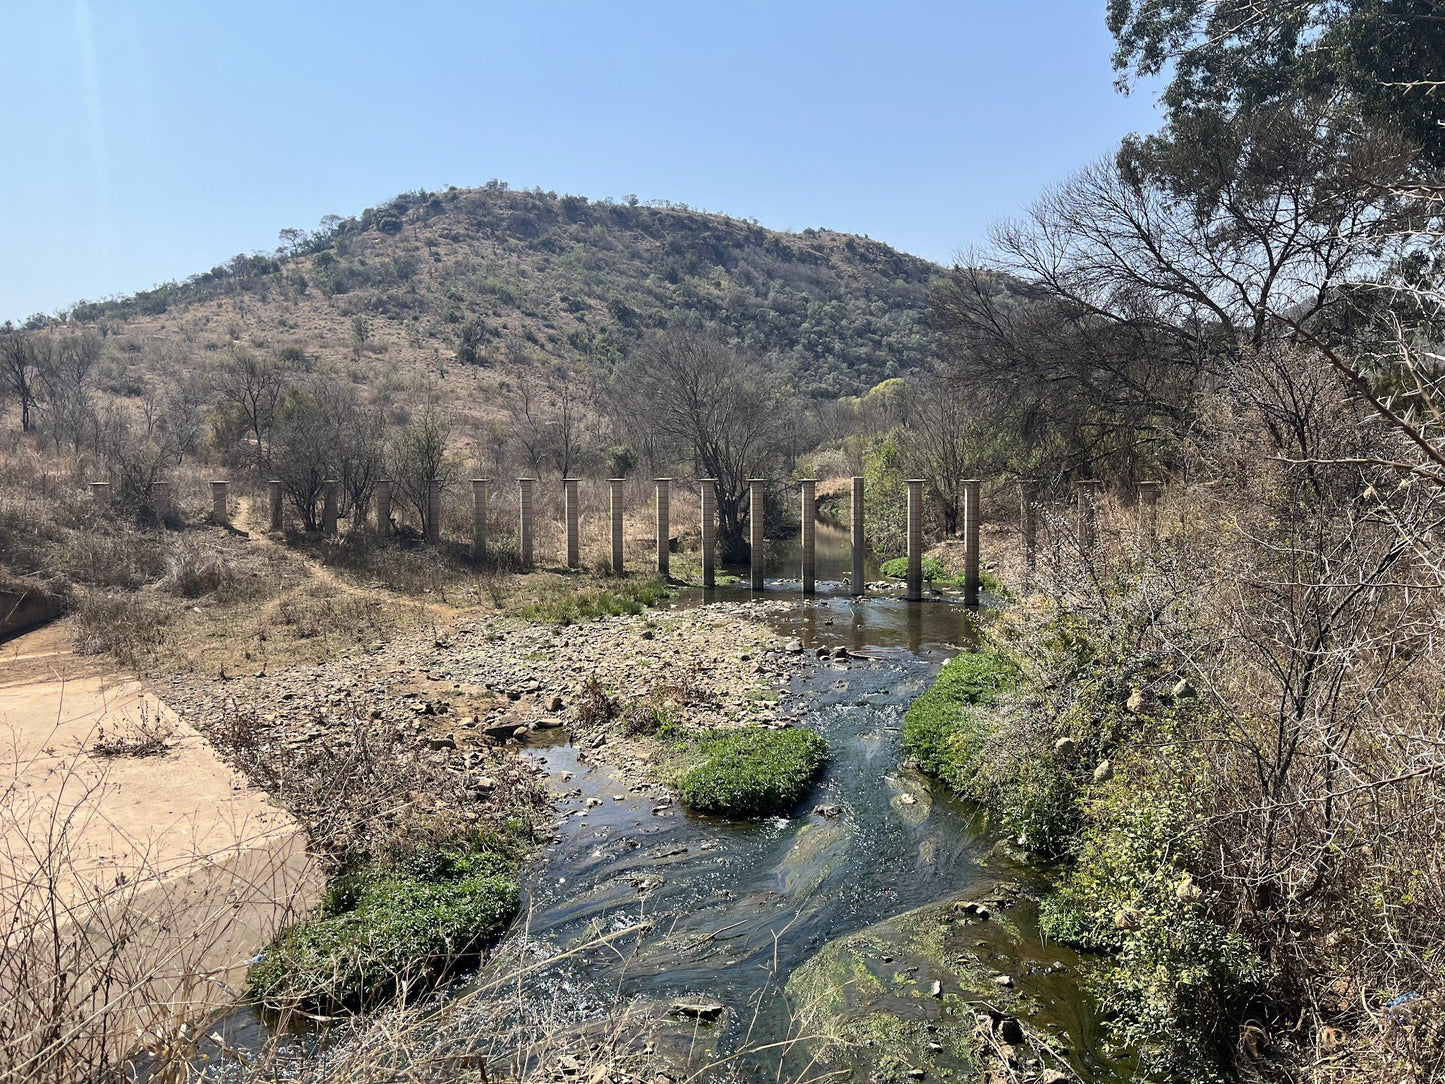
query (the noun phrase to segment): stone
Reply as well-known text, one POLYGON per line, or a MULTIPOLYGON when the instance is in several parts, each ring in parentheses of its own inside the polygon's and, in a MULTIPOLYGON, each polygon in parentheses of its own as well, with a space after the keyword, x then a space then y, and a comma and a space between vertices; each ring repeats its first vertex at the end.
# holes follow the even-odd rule
POLYGON ((931 996, 936 999, 943 999, 943 986, 941 981, 935 980, 932 984, 930 992, 931 996))
POLYGON ((702 1020, 715 1020, 725 1012, 726 1006, 714 999, 703 996, 685 996, 677 999, 671 1004, 669 1011, 672 1015, 684 1016, 702 1020))
POLYGON ((835 804, 821 804, 814 807, 813 813, 826 818, 835 818, 842 815, 844 811, 842 806, 835 804))
POLYGON ((1182 678, 1172 687, 1171 694, 1176 700, 1183 699, 1191 699, 1197 697, 1197 691, 1187 679, 1182 678))
POLYGON ((1109 759, 1105 759, 1098 764, 1094 770, 1093 775, 1093 779, 1095 783, 1101 783, 1106 782, 1112 778, 1114 774, 1112 763, 1109 759))
POLYGON ((557 694, 553 694, 548 700, 546 704, 546 710, 555 713, 563 709, 563 698, 557 694))
POLYGON ((1014 981, 1012 977, 1006 974, 998 974, 994 979, 995 984, 1002 988, 1012 988, 1014 981))
POLYGON ((582 1068, 577 1059, 569 1055, 563 1055, 558 1062, 558 1066, 563 1074, 569 1076, 574 1076, 580 1074, 582 1068))
POLYGON ((851 657, 849 651, 845 646, 839 646, 833 650, 832 654, 834 659, 845 660, 851 657))
POLYGON ((1040 1084, 1068 1084, 1072 1077, 1061 1071, 1054 1069, 1050 1069, 1044 1071, 1040 1077, 1040 1084))
POLYGON ((1055 753, 1063 756, 1069 756, 1076 752, 1077 748, 1077 744, 1073 738, 1067 737, 1060 737, 1054 744, 1054 749, 1055 753))
POLYGON ((1143 689, 1135 688, 1131 693, 1126 702, 1126 710, 1132 714, 1139 715, 1147 711, 1151 706, 1152 697, 1143 689))
POLYGON ((1123 930, 1139 930, 1142 925, 1142 916, 1136 908, 1123 908, 1116 912, 1113 918, 1113 922, 1116 928, 1123 930))
POLYGON ((1198 901, 1202 896, 1202 890, 1193 880, 1191 875, 1186 874, 1176 887, 1175 893, 1177 898, 1182 902, 1198 901))
POLYGON ((1003 1041, 1012 1045, 1018 1045, 1024 1041, 1025 1033, 1020 1021, 1013 1017, 1005 1016, 999 1023, 998 1029, 1000 1037, 1003 1041))
POLYGON ((455 737, 451 735, 445 735, 440 737, 432 737, 427 740, 427 747, 433 751, 454 750, 458 747, 455 737))

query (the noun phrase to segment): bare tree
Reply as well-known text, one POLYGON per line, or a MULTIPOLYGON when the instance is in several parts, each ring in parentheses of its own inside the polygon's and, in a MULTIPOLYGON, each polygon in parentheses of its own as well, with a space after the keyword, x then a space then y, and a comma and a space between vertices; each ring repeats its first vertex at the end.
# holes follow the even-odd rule
POLYGON ((15 329, 8 322, 0 333, 0 374, 7 388, 14 397, 20 410, 22 431, 29 432, 34 428, 41 386, 41 373, 48 364, 51 347, 50 341, 42 335, 15 329))
POLYGON ((216 391, 220 404, 230 412, 251 446, 251 458, 259 469, 269 461, 271 431, 275 421, 277 407, 286 385, 284 373, 269 357, 238 345, 232 348, 218 375, 216 391))
POLYGON ((745 536, 748 519, 748 479, 763 475, 776 458, 777 403, 774 391, 757 363, 743 358, 717 340, 698 333, 675 330, 656 336, 634 355, 621 376, 621 390, 650 429, 691 461, 699 477, 714 477, 720 541, 724 553, 734 557, 746 552, 745 536))

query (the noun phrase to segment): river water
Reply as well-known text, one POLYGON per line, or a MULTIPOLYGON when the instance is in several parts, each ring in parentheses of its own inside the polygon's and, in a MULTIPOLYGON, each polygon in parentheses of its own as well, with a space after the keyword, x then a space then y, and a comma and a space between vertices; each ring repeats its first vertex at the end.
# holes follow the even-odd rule
MULTIPOLYGON (((891 944, 889 922, 924 914, 929 924, 954 900, 985 899, 1000 884, 1013 886, 1006 920, 953 928, 945 909, 938 920, 947 952, 1013 978, 1011 1012, 1058 1039, 1062 1066, 1087 1082, 1125 1079, 1124 1066, 1106 1057, 1094 1009, 1079 987, 1079 957, 1038 940, 1028 896, 1041 880, 978 811, 902 765, 902 715, 947 659, 974 644, 977 614, 948 596, 911 604, 887 593, 854 600, 842 578, 852 563, 847 532, 820 520, 817 527, 817 597, 800 597, 796 543, 769 547, 767 601, 789 603, 762 611, 777 634, 828 651, 790 684, 779 713, 826 736, 833 755, 816 786, 791 815, 746 823, 695 815, 569 743, 564 731, 540 732, 525 754, 547 769, 559 802, 556 838, 524 875, 521 918, 486 967, 461 987, 462 996, 486 990, 523 967, 522 997, 554 1018, 574 1022, 616 1015, 619 1005, 646 1005, 650 1039, 704 1080, 775 1081, 817 1078, 818 1043, 788 1043, 813 1026, 800 1024, 788 979, 829 945, 860 934, 877 942, 878 960, 908 967, 902 994, 885 996, 886 1009, 934 1031, 950 1007, 919 993, 958 985, 952 970, 891 944), (668 1015, 668 1006, 701 997, 723 1008, 714 1020, 668 1015), (830 656, 840 645, 850 650, 846 661, 830 656)), ((689 607, 750 598, 746 583, 683 591, 672 606, 689 607)), ((928 1078, 978 1079, 977 1065, 947 1057, 933 1054, 928 1078)), ((826 1063, 853 1072, 852 1080, 884 1078, 836 1056, 826 1063)))
MULTIPOLYGON (((782 705, 794 724, 813 728, 829 740, 833 757, 812 791, 791 815, 747 823, 694 815, 650 792, 631 790, 625 776, 567 743, 565 736, 528 754, 548 769, 560 798, 558 836, 524 884, 524 945, 535 955, 576 953, 529 982, 582 1015, 631 999, 664 1006, 681 998, 712 998, 726 1009, 699 1037, 699 1024, 687 1023, 672 1037, 698 1065, 700 1042, 710 1058, 730 1057, 717 1079, 760 1080, 799 1079, 816 1049, 778 1046, 800 1032, 796 1000, 782 994, 790 975, 830 942, 931 904, 985 896, 998 883, 1037 884, 1037 872, 1017 862, 977 810, 932 787, 924 776, 902 767, 902 715, 947 659, 974 644, 977 613, 943 596, 915 604, 887 596, 852 599, 842 578, 852 563, 847 532, 820 520, 817 533, 818 596, 765 612, 778 634, 830 652, 794 681, 782 705), (846 661, 830 657, 839 645, 850 650, 846 661)), ((1039 942, 1026 904, 1013 916, 1008 937, 991 928, 968 943, 993 970, 1017 976, 1017 990, 1033 1009, 1032 1023, 1059 1036, 1074 1071, 1086 1080, 1115 1079, 1116 1067, 1103 1057, 1093 1008, 1078 988, 1078 956, 1039 942)), ((776 602, 800 590, 795 544, 770 548, 764 598, 776 602)), ((752 597, 744 584, 685 590, 674 605, 684 607, 752 597)), ((511 968, 524 950, 502 955, 511 968)))

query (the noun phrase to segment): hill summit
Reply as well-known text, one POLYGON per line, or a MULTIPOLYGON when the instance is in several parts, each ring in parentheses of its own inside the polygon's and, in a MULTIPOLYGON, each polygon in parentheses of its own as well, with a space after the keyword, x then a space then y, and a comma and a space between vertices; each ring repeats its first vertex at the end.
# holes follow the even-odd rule
POLYGON ((244 340, 319 357, 343 357, 384 342, 391 361, 500 367, 539 359, 611 369, 652 328, 691 323, 711 325, 808 396, 851 395, 920 364, 927 351, 926 310, 929 284, 941 267, 867 238, 817 228, 791 234, 673 203, 601 200, 513 189, 496 180, 481 188, 408 192, 352 218, 328 216, 315 231, 284 230, 276 253, 238 256, 208 272, 119 299, 77 303, 66 317, 110 331, 219 341, 244 340))

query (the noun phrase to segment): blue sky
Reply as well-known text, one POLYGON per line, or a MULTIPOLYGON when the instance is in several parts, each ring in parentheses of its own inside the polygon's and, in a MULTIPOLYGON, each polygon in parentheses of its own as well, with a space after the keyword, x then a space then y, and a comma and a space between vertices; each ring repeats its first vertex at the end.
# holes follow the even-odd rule
POLYGON ((312 226, 326 213, 353 214, 404 189, 479 185, 490 179, 595 197, 665 198, 787 229, 821 226, 863 233, 937 261, 983 241, 987 227, 1133 132, 1157 126, 1153 87, 1124 98, 1113 90, 1103 0, 958 0, 952 3, 503 3, 99 0, 7 0, 0 12, 0 109, 5 147, 0 172, 0 320, 140 288, 207 269, 234 254, 274 248, 279 228, 312 226))

